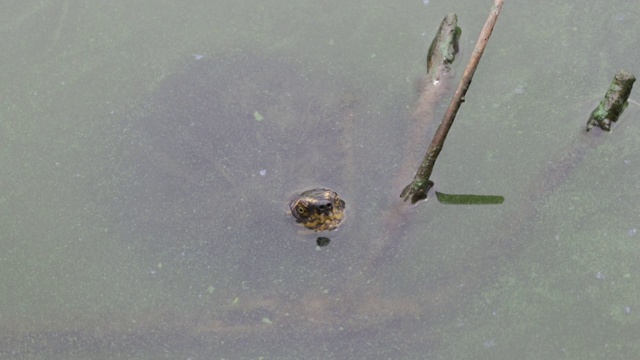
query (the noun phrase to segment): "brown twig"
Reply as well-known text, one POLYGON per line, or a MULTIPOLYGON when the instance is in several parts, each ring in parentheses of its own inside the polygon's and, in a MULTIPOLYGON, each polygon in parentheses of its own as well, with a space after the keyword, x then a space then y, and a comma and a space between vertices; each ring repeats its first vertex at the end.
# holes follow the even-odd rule
POLYGON ((470 85, 471 81, 491 34, 503 4, 503 0, 494 0, 494 4, 487 20, 481 32, 473 52, 456 91, 430 145, 424 158, 411 184, 405 187, 400 195, 405 201, 410 197, 412 204, 427 197, 427 193, 433 184, 429 179, 438 156, 443 146, 446 137, 452 125, 458 110, 470 85))

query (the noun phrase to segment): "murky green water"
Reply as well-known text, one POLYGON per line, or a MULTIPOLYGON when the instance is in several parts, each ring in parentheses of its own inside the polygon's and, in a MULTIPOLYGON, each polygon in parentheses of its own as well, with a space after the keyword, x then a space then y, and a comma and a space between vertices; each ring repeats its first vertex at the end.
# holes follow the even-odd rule
POLYGON ((639 74, 638 9, 628 2, 507 2, 435 170, 436 188, 447 193, 499 194, 507 198, 503 206, 447 206, 432 202, 416 208, 391 227, 383 220, 397 191, 391 187, 405 148, 403 143, 427 46, 445 13, 457 12, 463 33, 456 73, 461 75, 491 3, 430 1, 389 4, 381 2, 220 1, 185 5, 171 2, 113 2, 98 4, 69 1, 11 2, 1 16, 2 77, 0 206, 0 355, 10 358, 323 358, 582 358, 629 358, 637 355, 640 326, 639 208, 640 110, 632 105, 613 133, 600 135, 581 160, 569 163, 558 177, 544 171, 574 152, 586 119, 618 68, 639 74), (348 200, 348 217, 327 248, 316 249, 314 236, 300 235, 284 213, 284 201, 294 190, 317 185, 334 187, 348 200), (552 180, 551 193, 538 197, 552 180))

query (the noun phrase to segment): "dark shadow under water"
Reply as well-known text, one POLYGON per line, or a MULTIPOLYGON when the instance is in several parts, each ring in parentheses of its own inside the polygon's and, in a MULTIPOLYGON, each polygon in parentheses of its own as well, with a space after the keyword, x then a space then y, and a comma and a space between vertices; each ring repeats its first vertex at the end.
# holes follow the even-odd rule
POLYGON ((311 349, 327 341, 337 341, 356 353, 367 350, 353 345, 395 329, 391 339, 397 340, 399 326, 414 334, 416 325, 422 327, 418 306, 411 300, 388 300, 380 297, 380 288, 370 300, 361 298, 377 285, 371 282, 361 268, 370 240, 379 235, 381 213, 375 208, 387 198, 388 192, 366 190, 367 178, 390 185, 389 179, 381 179, 376 166, 382 157, 371 154, 363 158, 354 145, 354 128, 365 114, 366 101, 357 100, 345 78, 326 70, 318 70, 294 61, 250 54, 196 60, 162 82, 158 90, 125 121, 126 132, 122 151, 127 154, 118 172, 122 174, 117 196, 111 202, 123 239, 130 239, 132 248, 144 254, 151 266, 157 263, 179 269, 180 275, 164 279, 169 288, 184 290, 175 297, 193 298, 207 286, 214 286, 217 299, 205 304, 195 301, 196 311, 203 317, 188 315, 176 324, 163 324, 168 328, 188 326, 194 338, 214 334, 212 344, 222 339, 228 344, 252 344, 262 349, 294 343, 311 349), (316 234, 300 235, 298 227, 286 212, 286 200, 293 192, 318 186, 334 188, 347 202, 347 221, 338 231, 325 234, 334 239, 328 247, 320 249, 315 246, 316 234), (355 209, 368 204, 369 210, 355 209))
MULTIPOLYGON (((119 146, 120 160, 107 170, 115 180, 114 192, 103 199, 122 245, 141 255, 142 269, 171 269, 154 272, 154 279, 162 284, 166 296, 152 301, 158 305, 145 311, 132 326, 127 314, 106 314, 109 325, 79 322, 68 331, 49 330, 26 335, 37 343, 51 341, 60 345, 60 352, 79 348, 97 352, 145 350, 153 354, 159 347, 176 354, 222 354, 251 357, 277 353, 294 359, 304 352, 306 358, 379 357, 406 357, 407 353, 428 355, 438 341, 430 323, 446 319, 460 307, 465 293, 472 292, 482 271, 471 266, 461 271, 473 254, 462 255, 452 265, 444 258, 438 277, 419 277, 404 284, 398 265, 414 248, 427 249, 423 238, 407 239, 409 219, 401 217, 390 227, 385 219, 395 195, 390 189, 397 157, 391 149, 404 149, 400 135, 406 129, 384 119, 394 117, 392 111, 353 91, 354 86, 341 73, 278 57, 245 53, 190 61, 183 69, 163 80, 158 89, 125 117, 114 141, 119 146), (329 234, 331 245, 317 250, 314 235, 302 235, 286 210, 287 199, 293 192, 320 186, 335 189, 347 201, 347 218, 344 225, 329 234)), ((476 264, 494 255, 481 253, 476 264)), ((429 221, 415 221, 422 230, 429 221)), ((23 337, 16 337, 15 344, 22 345, 23 337)))

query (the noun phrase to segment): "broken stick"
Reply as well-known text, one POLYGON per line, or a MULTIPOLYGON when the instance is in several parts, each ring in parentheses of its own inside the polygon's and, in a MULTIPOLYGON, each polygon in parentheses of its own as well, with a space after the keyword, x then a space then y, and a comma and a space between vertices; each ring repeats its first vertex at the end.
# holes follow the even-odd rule
POLYGON ((628 99, 634 83, 636 79, 634 75, 621 69, 614 77, 604 97, 596 108, 592 112, 587 122, 586 131, 588 131, 595 126, 597 126, 606 131, 611 131, 611 122, 616 122, 624 110, 628 105, 628 99))
POLYGON ((444 141, 453 122, 459 108, 470 85, 474 73, 494 27, 503 4, 503 0, 494 0, 494 4, 492 8, 489 16, 480 34, 479 38, 453 98, 441 122, 422 162, 411 184, 407 185, 403 190, 399 196, 405 201, 411 198, 411 203, 414 204, 418 201, 426 198, 428 190, 432 187, 433 183, 429 179, 431 174, 436 160, 443 146, 444 141))

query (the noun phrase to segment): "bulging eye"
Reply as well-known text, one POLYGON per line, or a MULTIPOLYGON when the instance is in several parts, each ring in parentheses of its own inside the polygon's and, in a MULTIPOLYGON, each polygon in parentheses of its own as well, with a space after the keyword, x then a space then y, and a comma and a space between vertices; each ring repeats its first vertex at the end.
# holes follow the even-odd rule
POLYGON ((305 215, 307 213, 307 209, 303 206, 302 205, 298 205, 295 210, 297 214, 301 215, 305 215))

